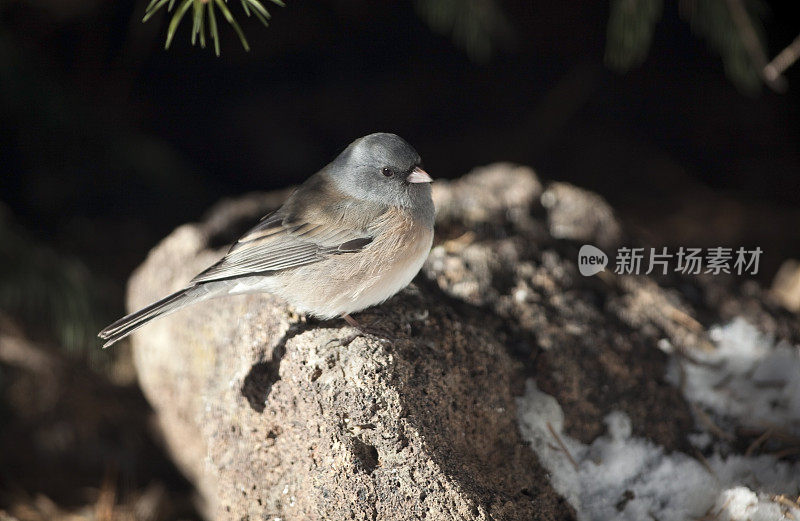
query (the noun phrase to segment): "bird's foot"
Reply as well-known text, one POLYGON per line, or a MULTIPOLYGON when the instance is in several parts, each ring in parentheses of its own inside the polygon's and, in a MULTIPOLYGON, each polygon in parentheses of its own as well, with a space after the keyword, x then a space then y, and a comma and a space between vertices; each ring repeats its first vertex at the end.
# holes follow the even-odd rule
POLYGON ((390 342, 394 342, 394 339, 389 337, 384 333, 374 328, 363 325, 349 314, 343 314, 342 317, 346 323, 358 331, 344 338, 331 340, 336 342, 341 346, 348 346, 351 342, 360 337, 371 336, 376 337, 380 340, 386 340, 390 342))

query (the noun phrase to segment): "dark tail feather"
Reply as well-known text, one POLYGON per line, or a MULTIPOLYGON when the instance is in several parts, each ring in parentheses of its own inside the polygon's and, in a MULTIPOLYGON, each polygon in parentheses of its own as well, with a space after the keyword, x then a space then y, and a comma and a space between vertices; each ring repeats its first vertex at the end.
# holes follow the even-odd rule
POLYGON ((196 286, 180 290, 140 310, 126 316, 113 323, 101 331, 98 336, 106 341, 103 347, 105 348, 115 343, 125 337, 151 320, 161 316, 175 311, 197 300, 196 286))

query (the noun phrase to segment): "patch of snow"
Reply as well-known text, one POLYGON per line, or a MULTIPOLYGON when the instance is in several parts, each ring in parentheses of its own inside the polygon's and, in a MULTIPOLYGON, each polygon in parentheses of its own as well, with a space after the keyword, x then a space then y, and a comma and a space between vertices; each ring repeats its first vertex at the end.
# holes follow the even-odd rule
POLYGON ((524 396, 518 398, 518 418, 521 432, 549 473, 554 488, 572 505, 581 521, 600 520, 637 521, 651 519, 662 521, 683 521, 703 518, 733 521, 744 520, 760 521, 784 519, 800 519, 800 510, 775 499, 777 494, 784 494, 793 500, 800 489, 800 466, 777 461, 773 456, 763 455, 755 457, 713 455, 708 461, 709 469, 692 457, 679 452, 668 453, 648 440, 631 437, 631 420, 622 412, 613 412, 606 417, 607 433, 593 441, 590 445, 585 445, 563 433, 563 411, 555 399, 539 390, 533 380, 528 380, 524 396))
POLYGON ((696 448, 700 450, 704 450, 711 445, 713 441, 712 437, 709 433, 705 432, 699 432, 695 433, 691 433, 687 435, 688 441, 696 448))
MULTIPOLYGON (((686 434, 692 445, 710 455, 702 462, 682 452, 669 453, 649 440, 633 437, 630 417, 614 410, 605 419, 608 431, 587 446, 563 433, 564 414, 556 399, 540 391, 533 380, 528 380, 524 396, 518 398, 518 419, 521 432, 549 473, 552 485, 575 509, 581 521, 605 520, 638 521, 642 520, 679 521, 702 519, 721 521, 770 521, 800 518, 797 500, 800 493, 800 463, 791 464, 768 454, 749 456, 730 453, 732 448, 705 430, 708 426, 698 421, 698 432, 686 434)), ((761 432, 773 428, 800 435, 800 349, 785 342, 776 342, 743 319, 737 319, 726 325, 710 329, 709 336, 717 346, 712 351, 691 353, 697 362, 679 358, 668 340, 659 341, 658 348, 670 355, 667 377, 675 386, 681 385, 685 400, 703 409, 714 419, 727 425, 749 427, 761 432)))
POLYGON ((729 489, 721 493, 714 507, 714 513, 720 512, 715 518, 724 521, 771 521, 781 519, 791 519, 777 502, 767 502, 760 499, 757 494, 745 487, 740 486, 729 489))
POLYGON ((682 369, 684 381, 683 394, 689 402, 697 404, 719 416, 734 419, 738 425, 764 430, 772 426, 779 426, 795 434, 800 434, 800 349, 785 342, 776 343, 743 319, 738 318, 727 325, 709 330, 709 337, 716 342, 716 349, 692 354, 700 363, 689 363, 672 356, 666 378, 674 385, 679 385, 682 369))

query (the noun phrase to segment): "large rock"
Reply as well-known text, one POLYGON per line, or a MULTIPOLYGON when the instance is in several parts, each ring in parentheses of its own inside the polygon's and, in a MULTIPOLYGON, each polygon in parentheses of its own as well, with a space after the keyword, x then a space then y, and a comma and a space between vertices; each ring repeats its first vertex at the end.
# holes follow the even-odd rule
MULTIPOLYGON (((514 396, 522 392, 522 364, 510 355, 498 333, 503 323, 476 310, 458 310, 432 285, 411 288, 384 305, 360 315, 359 320, 381 333, 346 340, 356 331, 339 321, 309 323, 269 295, 232 297, 200 304, 149 325, 134 336, 135 359, 142 388, 153 404, 170 451, 207 501, 207 513, 212 519, 383 519, 570 519, 572 513, 550 487, 544 473, 517 432, 514 396)), ((237 207, 252 203, 253 197, 221 205, 204 224, 180 227, 153 251, 130 283, 129 308, 137 308, 178 288, 221 254, 206 248, 223 229, 219 215, 238 216, 237 207)), ((539 188, 531 172, 525 170, 526 190, 539 188)), ((252 219, 271 205, 254 206, 252 219)))
MULTIPOLYGON (((709 323, 734 315, 751 315, 772 332, 797 334, 795 325, 764 309, 757 291, 733 299, 726 286, 718 281, 619 276, 607 271, 596 277, 581 277, 575 263, 580 244, 593 243, 608 250, 626 238, 610 207, 596 195, 563 183, 544 187, 529 168, 503 164, 482 168, 456 182, 436 182, 437 240, 422 274, 407 291, 358 316, 374 333, 350 339, 356 331, 340 321, 306 321, 270 295, 238 296, 201 303, 145 327, 132 338, 140 383, 156 412, 167 445, 181 468, 200 489, 210 519, 364 520, 461 520, 572 519, 575 513, 551 488, 547 476, 518 432, 515 396, 522 394, 524 377, 534 375, 541 390, 556 398, 565 412, 564 433, 587 444, 604 432, 603 419, 614 409, 630 416, 633 433, 672 450, 685 449, 694 418, 678 389, 664 379, 667 357, 657 344, 687 353, 710 348, 704 332, 709 323)), ((223 253, 213 250, 278 203, 285 194, 270 194, 221 203, 204 223, 180 227, 156 248, 130 281, 129 308, 136 309, 179 288, 223 253)))

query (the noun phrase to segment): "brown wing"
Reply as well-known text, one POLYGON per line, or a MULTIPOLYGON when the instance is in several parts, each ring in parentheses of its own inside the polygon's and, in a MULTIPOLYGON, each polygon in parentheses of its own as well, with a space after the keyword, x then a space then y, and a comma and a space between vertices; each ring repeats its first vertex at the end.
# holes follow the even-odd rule
POLYGON ((377 214, 375 208, 365 208, 359 203, 358 220, 347 216, 353 213, 353 203, 344 204, 340 193, 330 193, 331 189, 317 182, 306 185, 292 195, 282 208, 264 218, 235 243, 224 258, 195 277, 191 283, 197 283, 273 272, 315 263, 334 255, 357 252, 374 240, 366 224, 377 214), (324 202, 336 201, 333 205, 324 202))

